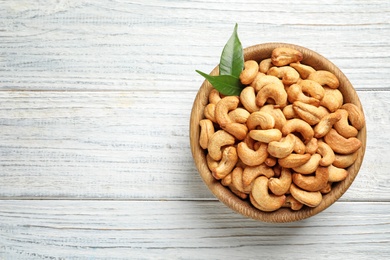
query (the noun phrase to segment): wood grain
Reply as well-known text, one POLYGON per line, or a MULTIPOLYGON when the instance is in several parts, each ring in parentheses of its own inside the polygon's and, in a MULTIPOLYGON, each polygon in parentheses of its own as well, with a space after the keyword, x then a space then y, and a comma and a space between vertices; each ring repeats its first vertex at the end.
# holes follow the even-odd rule
POLYGON ((88 259, 121 258, 144 259, 156 258, 163 259, 203 259, 207 258, 220 259, 230 258, 235 259, 269 258, 288 259, 294 258, 305 259, 312 259, 313 255, 321 259, 343 259, 347 253, 348 257, 384 259, 390 256, 390 227, 389 222, 390 203, 354 203, 338 202, 320 214, 304 221, 287 224, 267 224, 251 220, 236 214, 231 214, 230 210, 218 202, 180 201, 155 202, 149 201, 44 201, 0 201, 0 249, 0 257, 7 259, 17 256, 23 258, 41 258, 62 259, 75 258, 88 259))

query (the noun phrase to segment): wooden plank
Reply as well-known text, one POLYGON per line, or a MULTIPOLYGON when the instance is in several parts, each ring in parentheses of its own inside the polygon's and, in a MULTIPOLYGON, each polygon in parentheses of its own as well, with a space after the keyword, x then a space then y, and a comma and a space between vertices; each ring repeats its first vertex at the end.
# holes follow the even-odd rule
POLYGON ((390 68, 390 38, 388 18, 388 1, 349 1, 345 4, 334 1, 317 1, 315 5, 308 1, 297 2, 292 5, 285 5, 281 2, 269 1, 223 1, 219 0, 203 2, 181 1, 113 1, 73 1, 47 4, 7 1, 0 2, 1 29, 0 34, 0 89, 47 90, 189 90, 196 90, 202 81, 201 77, 195 73, 195 68, 207 72, 217 65, 221 51, 232 31, 235 21, 239 24, 239 35, 244 46, 267 42, 288 42, 308 47, 322 54, 341 68, 358 89, 389 89, 389 84, 384 81, 390 68))
POLYGON ((214 201, 38 201, 14 201, 0 201, 0 257, 4 259, 74 259, 106 258, 115 259, 119 258, 146 259, 156 258, 163 259, 227 259, 245 259, 274 257, 281 259, 312 259, 313 255, 320 259, 330 258, 335 259, 344 259, 346 255, 353 258, 387 259, 390 255, 390 203, 382 203, 338 202, 317 216, 298 222, 286 224, 270 224, 258 222, 245 218, 233 212, 222 204, 214 201))
MULTIPOLYGON (((197 198, 212 199, 213 197, 201 180, 194 166, 190 150, 188 133, 189 117, 195 92, 109 92, 4 92, 0 93, 0 168, 0 197, 41 198, 86 198, 97 199, 102 198, 129 199, 133 198, 162 199, 192 199, 197 198)), ((378 92, 360 91, 359 94, 366 112, 368 136, 366 155, 360 173, 348 192, 343 196, 341 200, 368 201, 389 201, 390 194, 386 184, 390 181, 388 160, 390 143, 388 136, 390 129, 390 91, 378 92)))

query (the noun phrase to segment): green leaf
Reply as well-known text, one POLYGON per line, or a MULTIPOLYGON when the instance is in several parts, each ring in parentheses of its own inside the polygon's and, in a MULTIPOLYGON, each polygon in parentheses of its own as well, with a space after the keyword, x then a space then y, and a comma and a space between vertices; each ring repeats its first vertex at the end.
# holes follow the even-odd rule
POLYGON ((239 78, 235 77, 231 75, 224 75, 212 76, 197 70, 195 71, 197 72, 205 78, 212 84, 214 88, 218 90, 221 94, 226 95, 233 96, 237 96, 241 93, 243 86, 239 78))
POLYGON ((237 30, 238 26, 236 23, 233 33, 228 41, 224 47, 221 55, 219 67, 220 75, 230 75, 234 76, 238 78, 244 67, 244 57, 242 45, 238 37, 237 30))

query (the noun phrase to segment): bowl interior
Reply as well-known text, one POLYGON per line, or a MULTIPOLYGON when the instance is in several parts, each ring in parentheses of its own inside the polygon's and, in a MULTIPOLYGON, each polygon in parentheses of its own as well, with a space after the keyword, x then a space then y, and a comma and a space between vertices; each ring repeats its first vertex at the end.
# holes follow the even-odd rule
MULTIPOLYGON (((304 219, 314 215, 322 211, 328 207, 341 197, 351 185, 357 175, 362 163, 366 146, 366 127, 360 130, 357 137, 362 142, 362 146, 359 150, 357 160, 346 170, 349 172, 348 176, 345 180, 333 185, 331 192, 324 195, 321 204, 314 208, 305 207, 298 211, 293 211, 287 208, 282 208, 274 212, 263 212, 252 206, 249 201, 243 200, 239 198, 226 187, 213 177, 207 165, 205 151, 199 146, 199 136, 200 132, 199 121, 204 118, 203 112, 205 107, 208 103, 208 96, 213 87, 208 81, 204 81, 198 92, 193 104, 190 121, 190 142, 192 154, 197 168, 202 179, 214 195, 223 203, 235 211, 249 218, 266 222, 291 222, 304 219)), ((345 75, 331 62, 319 54, 306 48, 297 45, 282 43, 266 43, 244 48, 244 54, 245 60, 252 59, 258 61, 271 57, 272 49, 283 46, 296 49, 302 52, 304 58, 301 63, 311 66, 317 70, 326 70, 335 74, 338 78, 340 82, 339 89, 343 95, 345 102, 349 102, 355 104, 362 110, 361 103, 355 90, 345 75)), ((218 65, 210 74, 217 75, 218 71, 218 65)))

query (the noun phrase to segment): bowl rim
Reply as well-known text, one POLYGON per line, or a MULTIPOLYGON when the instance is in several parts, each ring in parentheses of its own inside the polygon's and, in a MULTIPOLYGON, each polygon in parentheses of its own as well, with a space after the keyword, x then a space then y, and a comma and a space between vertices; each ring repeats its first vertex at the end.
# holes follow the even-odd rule
MULTIPOLYGON (((224 186, 217 180, 212 175, 206 163, 206 156, 204 151, 199 144, 199 121, 204 118, 203 111, 208 102, 208 94, 213 88, 211 84, 206 80, 204 80, 194 100, 190 118, 190 143, 192 155, 197 169, 203 181, 214 195, 219 200, 234 211, 246 217, 264 222, 279 223, 293 222, 305 219, 315 215, 329 207, 341 197, 349 188, 358 174, 363 160, 366 148, 366 125, 360 130, 357 138, 361 140, 362 146, 358 151, 357 161, 347 169, 349 173, 346 179, 334 185, 328 194, 323 195, 323 199, 319 206, 313 208, 305 207, 298 211, 293 211, 287 208, 282 208, 273 212, 264 212, 257 209, 247 200, 243 200, 231 192, 229 188, 224 186)), ((354 88, 351 83, 341 70, 330 61, 318 53, 305 47, 294 44, 277 42, 271 42, 250 46, 244 49, 244 60, 254 59, 259 62, 260 60, 271 57, 272 50, 277 47, 289 47, 300 51, 303 55, 303 59, 301 63, 311 66, 317 70, 327 70, 335 74, 341 83, 339 89, 343 95, 344 101, 353 103, 359 107, 364 115, 364 111, 359 98, 354 88)), ((212 70, 211 75, 218 75, 218 65, 212 70)))

